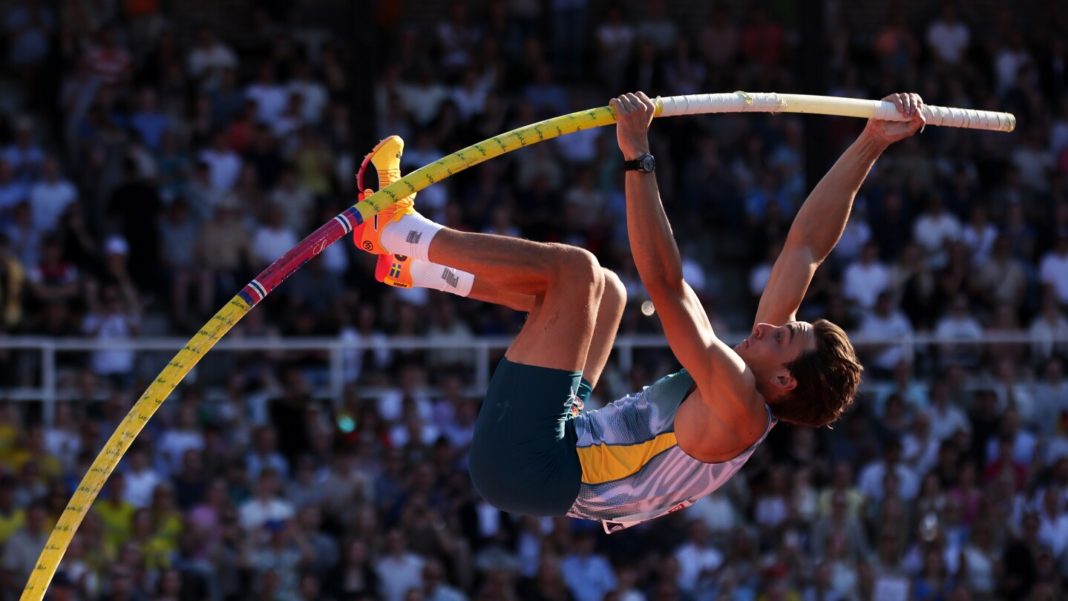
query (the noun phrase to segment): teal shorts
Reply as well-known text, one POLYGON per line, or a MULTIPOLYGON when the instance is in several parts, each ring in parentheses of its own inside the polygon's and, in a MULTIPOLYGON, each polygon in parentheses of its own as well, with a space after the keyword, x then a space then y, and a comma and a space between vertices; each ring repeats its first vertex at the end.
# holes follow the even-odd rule
POLYGON ((589 384, 582 380, 582 372, 553 369, 520 364, 502 358, 491 380, 475 427, 468 465, 474 487, 487 502, 505 511, 532 516, 562 516, 570 509, 580 490, 581 469, 576 448, 576 436, 571 418, 575 397, 584 401, 590 392, 589 384))

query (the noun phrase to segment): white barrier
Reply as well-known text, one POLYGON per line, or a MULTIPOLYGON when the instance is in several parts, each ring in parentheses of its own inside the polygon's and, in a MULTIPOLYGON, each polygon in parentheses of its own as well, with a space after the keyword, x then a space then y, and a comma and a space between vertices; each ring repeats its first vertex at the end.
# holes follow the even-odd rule
MULTIPOLYGON (((452 341, 437 341, 428 337, 394 337, 372 344, 334 338, 237 338, 220 341, 216 347, 220 352, 216 356, 231 352, 250 351, 273 352, 300 351, 324 351, 327 355, 328 385, 318 393, 339 399, 346 384, 345 356, 347 352, 384 349, 389 351, 436 350, 466 350, 471 352, 474 371, 472 387, 476 393, 484 390, 492 373, 491 355, 505 349, 512 339, 508 337, 476 337, 462 344, 452 341)), ((0 399, 16 401, 41 401, 45 421, 51 423, 55 402, 72 399, 69 391, 60 390, 56 355, 63 353, 88 353, 104 350, 132 350, 136 353, 159 352, 169 356, 185 342, 181 338, 144 338, 106 341, 82 338, 0 337, 0 350, 19 350, 39 353, 40 386, 0 389, 0 399)), ((930 347, 945 344, 975 346, 1006 344, 1032 345, 1036 341, 1028 331, 988 332, 981 340, 962 340, 943 338, 930 334, 919 334, 906 339, 898 338, 888 339, 853 336, 852 340, 861 354, 867 346, 888 344, 930 347)), ((649 348, 667 349, 666 339, 658 335, 630 335, 617 337, 614 358, 622 372, 632 368, 635 350, 649 348)), ((725 336, 728 341, 740 341, 745 334, 725 336)), ((1068 345, 1068 338, 1053 338, 1055 344, 1068 345)), ((381 391, 366 389, 363 393, 371 397, 381 391)))

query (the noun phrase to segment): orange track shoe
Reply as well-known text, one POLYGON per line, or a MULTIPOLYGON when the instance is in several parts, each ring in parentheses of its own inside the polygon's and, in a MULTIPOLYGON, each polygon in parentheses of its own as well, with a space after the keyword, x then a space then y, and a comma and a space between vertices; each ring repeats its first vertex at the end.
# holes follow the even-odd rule
MULTIPOLYGON (((393 135, 382 140, 365 156, 357 175, 357 188, 360 192, 360 199, 365 198, 372 191, 363 189, 363 174, 368 163, 374 164, 378 177, 379 190, 400 179, 400 162, 404 146, 403 138, 393 135)), ((389 255, 388 251, 381 245, 380 239, 381 231, 388 224, 398 220, 405 215, 414 213, 414 194, 398 201, 374 215, 371 219, 356 227, 353 232, 354 244, 360 249, 372 254, 381 255, 389 255)))

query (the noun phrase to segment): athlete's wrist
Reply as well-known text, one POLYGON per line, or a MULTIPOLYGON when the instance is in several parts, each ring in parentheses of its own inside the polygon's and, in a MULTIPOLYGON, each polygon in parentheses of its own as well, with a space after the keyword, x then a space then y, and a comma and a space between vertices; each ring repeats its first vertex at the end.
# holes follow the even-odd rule
POLYGON ((631 161, 636 160, 647 154, 651 154, 650 147, 648 143, 641 144, 629 145, 625 149, 621 149, 625 161, 631 161))
POLYGON ((869 128, 865 128, 858 137, 857 141, 868 148, 881 152, 885 150, 893 144, 893 140, 888 139, 886 136, 874 131, 869 128))
POLYGON ((868 158, 876 158, 894 143, 875 133, 865 130, 861 134, 854 143, 854 146, 858 152, 868 158))

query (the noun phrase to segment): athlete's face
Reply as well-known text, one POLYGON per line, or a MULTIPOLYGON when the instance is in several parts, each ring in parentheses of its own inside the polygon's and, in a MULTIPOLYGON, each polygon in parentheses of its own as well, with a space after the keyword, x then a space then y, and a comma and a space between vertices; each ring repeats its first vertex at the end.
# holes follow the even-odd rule
POLYGON ((750 336, 735 346, 735 350, 746 363, 756 378, 758 390, 766 396, 777 397, 796 387, 796 381, 786 366, 806 352, 814 349, 816 345, 814 329, 810 323, 801 321, 792 321, 779 326, 766 323, 757 323, 750 336))

